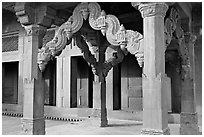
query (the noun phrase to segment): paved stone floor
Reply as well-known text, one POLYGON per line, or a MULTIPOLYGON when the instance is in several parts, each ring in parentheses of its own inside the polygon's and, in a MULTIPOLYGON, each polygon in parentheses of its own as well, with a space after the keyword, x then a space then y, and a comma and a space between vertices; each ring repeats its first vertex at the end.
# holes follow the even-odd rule
MULTIPOLYGON (((99 121, 95 119, 87 119, 80 122, 70 122, 64 121, 50 120, 46 120, 46 134, 49 135, 139 135, 142 127, 142 122, 137 121, 121 120, 109 119, 109 126, 102 129, 99 125, 99 121)), ((23 133, 21 129, 21 118, 17 117, 2 116, 2 135, 22 135, 23 133)), ((169 124, 169 127, 172 135, 179 135, 179 124, 169 124)))

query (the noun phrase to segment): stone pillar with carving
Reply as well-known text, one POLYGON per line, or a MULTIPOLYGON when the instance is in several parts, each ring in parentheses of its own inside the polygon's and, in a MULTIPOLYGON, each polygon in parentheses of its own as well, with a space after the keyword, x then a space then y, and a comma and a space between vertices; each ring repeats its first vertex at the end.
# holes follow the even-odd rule
POLYGON ((197 135, 199 131, 198 126, 198 119, 196 111, 195 102, 194 77, 194 61, 195 63, 194 56, 194 45, 196 40, 196 36, 190 33, 186 33, 188 34, 185 34, 183 39, 181 42, 180 47, 180 51, 184 53, 183 54, 181 53, 182 62, 181 63, 182 69, 181 67, 182 77, 182 85, 181 104, 180 124, 180 134, 183 135, 197 135))
POLYGON ((42 74, 39 69, 37 63, 38 48, 39 48, 42 43, 42 39, 46 31, 46 28, 39 25, 28 25, 30 26, 25 26, 25 29, 27 33, 25 37, 24 46, 24 62, 23 67, 24 73, 23 77, 24 93, 23 112, 22 125, 23 131, 27 133, 28 134, 41 134, 41 135, 45 134, 45 130, 44 109, 44 92, 43 87, 42 74))
POLYGON ((168 127, 168 122, 167 91, 170 84, 170 80, 165 73, 165 54, 164 31, 164 19, 168 6, 164 3, 132 3, 132 6, 138 9, 141 13, 143 18, 144 52, 144 64, 142 81, 143 97, 143 128, 141 132, 143 134, 170 134, 170 131, 168 127))
POLYGON ((25 29, 26 33, 24 37, 24 42, 23 65, 23 77, 22 75, 23 83, 23 90, 24 94, 23 101, 23 108, 22 129, 26 134, 43 135, 45 134, 45 130, 44 107, 44 82, 42 77, 42 73, 39 68, 37 63, 38 61, 38 51, 42 46, 42 41, 44 36, 46 32, 47 27, 50 27, 52 22, 52 15, 55 15, 55 11, 51 10, 48 6, 38 3, 39 5, 36 6, 36 3, 28 2, 17 2, 15 5, 15 10, 18 20, 25 29))

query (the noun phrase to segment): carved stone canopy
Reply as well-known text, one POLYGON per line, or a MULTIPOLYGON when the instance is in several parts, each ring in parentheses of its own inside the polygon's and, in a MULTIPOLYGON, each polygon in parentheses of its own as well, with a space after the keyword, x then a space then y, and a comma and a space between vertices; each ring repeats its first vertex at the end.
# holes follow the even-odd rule
MULTIPOLYGON (((142 68, 143 62, 143 50, 142 46, 143 36, 139 32, 131 30, 126 30, 124 26, 120 23, 117 17, 113 15, 106 15, 105 11, 101 10, 101 9, 98 3, 89 3, 85 2, 87 3, 81 3, 74 9, 73 14, 67 21, 60 26, 53 39, 45 45, 40 49, 39 50, 38 62, 39 66, 43 66, 47 64, 51 57, 58 55, 60 51, 64 49, 66 45, 70 43, 72 38, 82 27, 84 20, 88 20, 90 27, 95 30, 100 30, 103 35, 106 36, 107 41, 112 45, 118 47, 119 47, 126 55, 127 51, 136 56, 137 59, 139 59, 139 63, 142 68)), ((44 67, 40 67, 42 72, 44 67)))

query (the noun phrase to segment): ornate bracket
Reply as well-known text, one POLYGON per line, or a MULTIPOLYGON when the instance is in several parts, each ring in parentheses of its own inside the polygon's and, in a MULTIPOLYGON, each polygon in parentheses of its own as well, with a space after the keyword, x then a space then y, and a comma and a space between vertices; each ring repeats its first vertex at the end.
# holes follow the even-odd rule
MULTIPOLYGON (((42 54, 38 57, 39 62, 44 62, 44 65, 46 65, 46 62, 50 60, 51 58, 56 56, 65 48, 66 44, 70 42, 74 34, 80 30, 83 24, 83 20, 85 20, 89 17, 89 25, 95 30, 101 30, 101 32, 105 37, 106 35, 107 40, 111 45, 120 47, 126 55, 128 50, 130 53, 135 55, 139 61, 140 66, 142 67, 143 57, 143 52, 142 43, 143 37, 139 32, 130 30, 125 30, 124 26, 119 24, 120 23, 117 17, 113 15, 108 15, 103 11, 101 11, 100 5, 97 3, 81 3, 74 9, 73 14, 68 20, 68 21, 63 24, 60 26, 58 31, 52 41, 49 42, 40 49, 38 54, 42 54)), ((41 70, 42 72, 44 68, 41 63, 41 70)))
POLYGON ((54 18, 56 14, 56 11, 45 5, 36 5, 36 3, 26 2, 16 2, 15 8, 16 16, 17 16, 19 21, 23 27, 27 25, 31 25, 33 24, 40 25, 46 27, 50 27, 54 18), (40 11, 41 12, 36 12, 36 11, 40 11))
POLYGON ((166 19, 164 25, 165 41, 165 48, 166 50, 171 41, 173 36, 173 33, 176 29, 177 23, 180 18, 180 17, 177 10, 175 8, 171 8, 170 11, 169 17, 167 18, 166 19))
POLYGON ((98 63, 94 56, 90 51, 89 48, 93 46, 86 36, 82 36, 81 33, 77 33, 76 37, 76 41, 77 45, 81 50, 83 54, 84 59, 85 59, 92 68, 92 70, 94 74, 99 76, 102 72, 103 77, 106 77, 110 69, 114 66, 121 62, 122 62, 123 58, 124 58, 124 54, 120 47, 115 46, 105 43, 99 52, 105 53, 106 50, 111 50, 112 56, 104 62, 103 63, 102 68, 99 67, 99 61, 98 63))

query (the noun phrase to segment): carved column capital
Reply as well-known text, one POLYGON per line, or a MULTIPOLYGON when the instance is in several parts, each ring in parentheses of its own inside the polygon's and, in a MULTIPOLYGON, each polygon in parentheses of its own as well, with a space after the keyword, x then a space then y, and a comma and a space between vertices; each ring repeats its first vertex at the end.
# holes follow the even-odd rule
POLYGON ((134 2, 133 1, 132 6, 138 9, 141 13, 143 18, 151 16, 160 16, 164 17, 166 14, 167 8, 168 10, 168 5, 164 3, 158 2, 151 3, 149 2, 134 2))
POLYGON ((24 26, 24 27, 26 31, 26 35, 29 36, 42 36, 43 37, 45 35, 46 31, 47 28, 40 25, 27 25, 29 26, 24 26))

